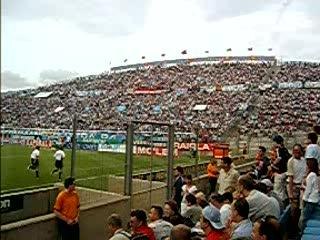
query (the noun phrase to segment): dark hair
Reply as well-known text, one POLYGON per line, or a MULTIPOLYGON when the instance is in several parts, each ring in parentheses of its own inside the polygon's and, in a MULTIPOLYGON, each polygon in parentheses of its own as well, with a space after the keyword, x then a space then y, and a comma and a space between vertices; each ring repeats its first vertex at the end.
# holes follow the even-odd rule
POLYGON ((255 189, 255 183, 252 177, 247 175, 243 175, 245 176, 241 176, 239 179, 239 184, 241 184, 242 185, 244 189, 249 190, 249 191, 255 189))
POLYGON ((170 206, 170 207, 174 213, 178 213, 178 206, 176 202, 177 201, 171 200, 169 200, 164 203, 170 206))
POLYGON ((184 177, 184 178, 189 180, 192 181, 192 175, 189 174, 184 177))
POLYGON ((296 144, 293 145, 293 150, 295 147, 299 147, 301 152, 303 152, 303 148, 301 144, 296 143, 296 144))
POLYGON ((236 211, 237 209, 238 214, 245 219, 247 219, 249 214, 249 205, 246 199, 245 198, 241 198, 239 199, 234 202, 234 207, 236 211))
POLYGON ((197 203, 196 198, 193 194, 190 194, 186 195, 186 201, 192 205, 195 205, 197 203))
POLYGON ((157 213, 159 218, 162 219, 163 215, 163 208, 161 206, 157 205, 153 205, 152 204, 151 209, 153 208, 157 213))
POLYGON ((214 200, 220 203, 223 203, 224 200, 222 195, 217 193, 214 193, 210 195, 210 200, 214 200))
POLYGON ((311 142, 313 144, 317 144, 318 138, 317 134, 314 132, 310 132, 312 133, 309 133, 307 137, 311 142))
POLYGON ((277 143, 278 144, 283 144, 284 140, 282 136, 278 135, 276 135, 273 137, 273 141, 277 143))
POLYGON ((266 184, 262 182, 260 182, 256 184, 256 190, 260 191, 261 192, 267 194, 268 192, 268 188, 266 184))
POLYGON ((232 163, 232 159, 229 157, 223 157, 222 159, 223 163, 229 165, 229 167, 232 163))
POLYGON ((66 189, 69 188, 70 185, 74 184, 75 178, 71 177, 67 177, 69 178, 66 178, 64 182, 64 186, 66 189))
POLYGON ((145 224, 147 223, 147 216, 145 211, 144 210, 136 209, 137 210, 132 210, 130 216, 132 217, 136 217, 138 221, 144 222, 142 223, 145 224))
POLYGON ((258 148, 264 153, 266 153, 266 148, 263 146, 259 146, 258 148))
POLYGON ((184 172, 183 168, 181 166, 177 166, 176 169, 179 173, 183 174, 184 172))
POLYGON ((113 226, 113 227, 122 228, 122 221, 120 215, 116 214, 113 214, 109 216, 107 220, 107 224, 113 226))
POLYGON ((40 146, 38 145, 34 148, 39 150, 40 148, 40 146))
POLYGON ((307 158, 306 161, 307 167, 308 165, 309 173, 313 172, 316 173, 317 177, 319 174, 319 167, 317 159, 313 158, 307 158))
POLYGON ((282 238, 281 228, 279 223, 275 217, 271 216, 267 216, 259 219, 257 221, 260 225, 259 229, 259 233, 261 236, 265 235, 267 240, 281 240, 282 238))
POLYGON ((223 201, 228 200, 231 204, 233 201, 233 194, 230 192, 226 192, 222 195, 223 201))

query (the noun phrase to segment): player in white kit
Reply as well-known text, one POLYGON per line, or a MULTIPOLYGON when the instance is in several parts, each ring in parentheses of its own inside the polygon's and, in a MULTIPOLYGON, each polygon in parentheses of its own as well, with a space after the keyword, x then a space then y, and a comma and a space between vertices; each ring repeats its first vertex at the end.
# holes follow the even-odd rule
POLYGON ((61 182, 62 171, 63 165, 63 161, 65 157, 65 152, 64 154, 63 148, 64 147, 61 146, 57 147, 57 150, 54 155, 55 163, 55 170, 54 168, 51 172, 51 176, 52 175, 57 172, 59 173, 59 179, 61 182))

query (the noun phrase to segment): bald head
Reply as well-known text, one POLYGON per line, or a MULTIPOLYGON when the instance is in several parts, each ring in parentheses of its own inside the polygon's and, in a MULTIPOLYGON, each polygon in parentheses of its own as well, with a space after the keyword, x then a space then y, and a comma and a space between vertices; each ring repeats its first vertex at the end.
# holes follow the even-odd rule
POLYGON ((174 226, 171 231, 171 240, 190 240, 191 238, 191 229, 185 225, 181 224, 174 226))

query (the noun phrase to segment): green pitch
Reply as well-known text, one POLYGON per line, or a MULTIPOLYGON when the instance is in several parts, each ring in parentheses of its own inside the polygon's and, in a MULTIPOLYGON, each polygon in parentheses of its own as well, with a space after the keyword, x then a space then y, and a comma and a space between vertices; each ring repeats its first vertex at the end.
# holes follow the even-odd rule
MULTIPOLYGON (((18 145, 3 145, 1 148, 1 191, 22 188, 33 187, 52 184, 58 181, 58 176, 56 175, 50 176, 51 171, 54 167, 54 162, 53 155, 55 151, 44 148, 40 149, 40 178, 36 180, 34 172, 27 170, 27 167, 30 162, 30 156, 32 148, 18 145)), ((76 177, 79 181, 80 185, 88 186, 100 189, 103 178, 106 179, 109 174, 116 175, 123 175, 124 171, 125 154, 92 152, 86 151, 77 151, 76 156, 76 177)), ((150 164, 151 156, 134 156, 134 165, 133 163, 134 172, 148 171, 152 167, 153 170, 166 169, 167 165, 167 161, 166 157, 159 157, 153 156, 152 164, 150 164)), ((71 157, 71 150, 65 149, 66 157, 64 163, 63 178, 70 175, 71 157)), ((186 155, 175 159, 174 165, 192 164, 195 160, 186 155)))

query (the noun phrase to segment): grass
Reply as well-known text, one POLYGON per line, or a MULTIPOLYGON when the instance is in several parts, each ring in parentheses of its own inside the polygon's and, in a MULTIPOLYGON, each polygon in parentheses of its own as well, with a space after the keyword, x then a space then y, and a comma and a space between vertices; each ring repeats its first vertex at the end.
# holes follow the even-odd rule
MULTIPOLYGON (((54 166, 54 160, 53 158, 54 150, 46 149, 40 149, 40 179, 35 179, 35 173, 28 171, 27 168, 30 162, 30 156, 32 149, 29 147, 18 145, 3 145, 1 148, 1 191, 23 188, 35 187, 45 185, 50 185, 58 181, 57 175, 51 176, 50 173, 54 166)), ((76 156, 76 178, 81 180, 81 185, 100 189, 102 185, 106 180, 108 175, 123 175, 124 171, 125 154, 115 153, 107 153, 83 151, 77 151, 76 156)), ((150 169, 150 156, 143 156, 134 156, 134 162, 133 166, 134 172, 149 171, 150 169)), ((153 156, 152 167, 153 170, 165 169, 167 166, 167 161, 166 157, 161 157, 153 156)), ((64 163, 64 177, 70 175, 71 163, 71 150, 65 150, 66 156, 64 163)), ((194 164, 194 159, 191 159, 187 154, 175 159, 174 165, 194 164)), ((204 158, 203 160, 208 160, 208 158, 204 158)))

